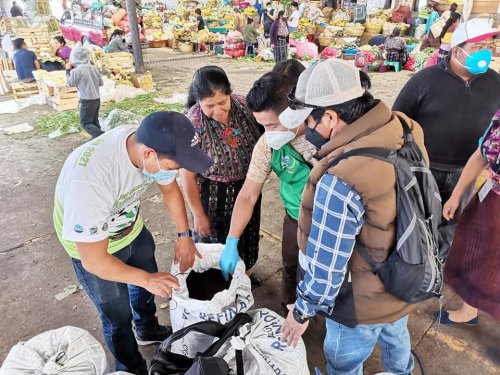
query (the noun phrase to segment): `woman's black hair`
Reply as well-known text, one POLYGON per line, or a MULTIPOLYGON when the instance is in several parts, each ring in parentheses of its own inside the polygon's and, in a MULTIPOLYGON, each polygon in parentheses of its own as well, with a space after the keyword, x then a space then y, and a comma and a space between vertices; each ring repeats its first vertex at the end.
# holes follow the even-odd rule
POLYGON ((456 21, 461 19, 461 14, 457 12, 452 12, 445 25, 440 35, 440 38, 443 38, 447 32, 448 30, 456 21))
POLYGON ((458 7, 458 4, 457 3, 453 3, 450 5, 450 9, 449 9, 452 13, 457 11, 458 7))
POLYGON ((273 66, 272 72, 276 73, 294 82, 294 86, 296 84, 300 75, 305 69, 304 65, 295 59, 288 59, 278 63, 273 66))
POLYGON ((115 29, 112 33, 110 37, 110 39, 112 39, 116 36, 120 36, 124 35, 124 34, 123 30, 119 29, 115 29))
POLYGON ((66 42, 64 37, 62 36, 56 36, 52 39, 59 41, 58 42, 64 46, 65 44, 66 46, 66 42))
POLYGON ((202 13, 201 9, 198 8, 194 10, 195 14, 201 15, 202 13))
POLYGON ((226 95, 230 95, 232 92, 229 80, 224 70, 216 66, 206 66, 197 70, 194 75, 189 90, 187 104, 188 109, 195 105, 197 103, 206 98, 214 96, 216 92, 220 92, 226 95))
POLYGON ((284 17, 285 12, 284 10, 280 10, 277 15, 277 20, 284 17))
POLYGON ((390 35, 390 37, 393 37, 400 36, 401 33, 401 29, 399 27, 395 27, 390 35))

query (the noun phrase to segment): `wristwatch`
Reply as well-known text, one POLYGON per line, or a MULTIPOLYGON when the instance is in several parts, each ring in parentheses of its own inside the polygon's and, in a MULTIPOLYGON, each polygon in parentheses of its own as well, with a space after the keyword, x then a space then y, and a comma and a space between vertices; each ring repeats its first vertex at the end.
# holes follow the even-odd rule
POLYGON ((298 324, 303 324, 307 322, 308 320, 308 318, 303 318, 300 314, 298 310, 294 308, 292 314, 296 322, 300 323, 298 324))
POLYGON ((189 228, 188 230, 181 232, 178 233, 178 238, 187 237, 193 237, 192 231, 189 228))

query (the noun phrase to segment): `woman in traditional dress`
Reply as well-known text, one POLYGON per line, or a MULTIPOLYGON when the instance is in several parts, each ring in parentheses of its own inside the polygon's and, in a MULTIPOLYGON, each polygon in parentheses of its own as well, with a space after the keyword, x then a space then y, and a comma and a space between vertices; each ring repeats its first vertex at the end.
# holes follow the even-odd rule
POLYGON ((279 11, 276 19, 271 26, 270 35, 271 42, 275 59, 275 63, 288 59, 288 40, 290 32, 288 24, 284 17, 285 11, 279 11))
MULTIPOLYGON (((233 94, 227 75, 221 68, 214 66, 206 66, 198 70, 195 74, 189 90, 188 101, 188 116, 195 128, 196 138, 193 142, 198 142, 201 147, 214 161, 212 167, 203 174, 196 175, 186 171, 182 171, 183 186, 194 220, 195 238, 197 242, 210 243, 225 243, 229 231, 232 211, 237 196, 244 182, 251 158, 254 146, 262 133, 262 129, 246 106, 245 97, 233 94)), ((260 199, 258 200, 250 222, 240 239, 238 245, 239 256, 244 260, 247 270, 251 270, 258 258, 260 221, 260 199)), ((261 283, 256 274, 251 276, 254 285, 261 283)))
POLYGON ((484 311, 500 322, 500 232, 499 228, 500 220, 500 109, 495 115, 490 126, 480 141, 478 150, 471 156, 463 171, 459 181, 450 198, 443 207, 443 216, 449 220, 453 218, 459 206, 460 199, 483 171, 487 168, 489 177, 468 205, 460 216, 456 232, 445 267, 445 280, 465 302, 458 310, 452 310, 436 313, 436 317, 444 324, 459 323, 473 325, 479 323, 478 310, 484 311))

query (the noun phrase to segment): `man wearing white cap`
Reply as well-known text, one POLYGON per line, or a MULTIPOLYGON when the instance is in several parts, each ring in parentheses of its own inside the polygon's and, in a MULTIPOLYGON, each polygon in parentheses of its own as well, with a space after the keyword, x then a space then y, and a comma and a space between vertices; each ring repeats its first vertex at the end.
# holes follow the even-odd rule
MULTIPOLYGON (((500 32, 490 27, 487 23, 479 19, 474 19, 460 25, 452 35, 451 50, 447 59, 438 65, 423 70, 412 77, 401 91, 394 104, 393 110, 402 112, 419 123, 423 128, 425 135, 425 142, 429 153, 431 169, 438 184, 443 203, 448 200, 467 161, 477 148, 477 141, 485 131, 493 115, 500 107, 500 75, 489 68, 494 46, 494 36, 500 32)), ((448 250, 454 235, 455 221, 448 222, 443 219, 440 229, 440 253, 445 254, 448 250)), ((466 317, 457 317, 458 321, 467 321, 466 317)), ((464 197, 464 203, 468 198, 467 193, 464 197)))
POLYGON ((295 128, 304 122, 306 138, 319 149, 315 156, 318 160, 311 172, 303 193, 298 225, 299 263, 303 277, 297 288, 297 299, 294 305, 289 305, 289 314, 282 328, 284 341, 294 346, 306 329, 308 320, 318 314, 326 316, 327 333, 324 345, 328 373, 338 375, 349 374, 362 375, 364 361, 370 356, 377 341, 382 342, 382 360, 386 371, 397 374, 410 374, 413 368, 409 333, 407 327, 408 314, 417 307, 400 300, 386 291, 378 275, 374 273, 359 251, 359 246, 363 246, 382 263, 396 244, 396 223, 397 217, 395 172, 392 164, 369 157, 348 157, 332 167, 328 163, 348 151, 366 147, 402 148, 403 142, 403 126, 399 116, 408 124, 419 147, 426 157, 422 128, 403 114, 394 115, 384 102, 377 100, 362 87, 359 71, 353 65, 339 59, 330 59, 312 66, 301 74, 296 89, 289 96, 289 107, 280 116, 280 122, 288 128, 295 128))

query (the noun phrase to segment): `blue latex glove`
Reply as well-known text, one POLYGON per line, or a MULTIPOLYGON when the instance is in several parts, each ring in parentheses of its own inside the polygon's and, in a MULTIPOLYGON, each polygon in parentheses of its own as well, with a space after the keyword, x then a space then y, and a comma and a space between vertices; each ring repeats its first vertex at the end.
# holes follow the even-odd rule
POLYGON ((228 281, 230 273, 233 274, 239 259, 238 246, 239 239, 235 238, 227 237, 225 247, 222 253, 220 261, 220 267, 223 274, 224 280, 228 281))

